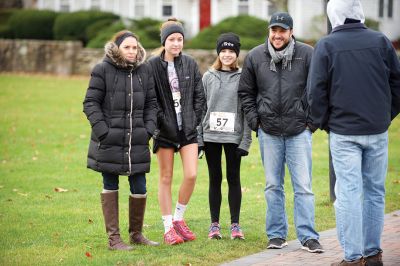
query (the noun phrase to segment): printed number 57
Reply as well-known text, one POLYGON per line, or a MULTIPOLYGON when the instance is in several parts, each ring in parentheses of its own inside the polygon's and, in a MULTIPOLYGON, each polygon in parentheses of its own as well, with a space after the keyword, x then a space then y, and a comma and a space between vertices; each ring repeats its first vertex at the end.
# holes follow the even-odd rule
POLYGON ((227 118, 217 118, 217 126, 222 126, 220 125, 225 126, 228 120, 227 118))

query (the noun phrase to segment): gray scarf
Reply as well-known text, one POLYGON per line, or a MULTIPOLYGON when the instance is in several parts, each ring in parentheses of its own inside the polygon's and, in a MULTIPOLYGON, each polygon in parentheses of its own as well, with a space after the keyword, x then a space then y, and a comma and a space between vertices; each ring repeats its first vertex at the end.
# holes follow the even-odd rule
POLYGON ((282 69, 284 69, 288 68, 289 71, 291 71, 291 67, 292 57, 294 53, 295 40, 292 37, 289 43, 285 49, 280 51, 276 51, 274 47, 272 45, 269 40, 267 41, 268 45, 268 50, 271 55, 272 58, 270 64, 270 70, 276 72, 276 64, 282 61, 282 69))

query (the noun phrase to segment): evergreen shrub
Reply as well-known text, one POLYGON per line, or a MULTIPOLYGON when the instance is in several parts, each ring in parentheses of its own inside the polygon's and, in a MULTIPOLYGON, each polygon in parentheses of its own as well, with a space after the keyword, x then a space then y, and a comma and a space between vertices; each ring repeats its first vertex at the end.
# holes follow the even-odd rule
POLYGON ((240 36, 241 42, 241 49, 249 50, 262 43, 266 41, 265 40, 267 35, 268 26, 268 22, 264 20, 252 16, 244 15, 239 16, 226 18, 217 24, 213 26, 208 27, 203 30, 193 38, 186 43, 185 48, 202 49, 215 49, 217 39, 220 34, 228 32, 233 32, 240 36))
POLYGON ((8 26, 12 33, 12 38, 25 39, 34 39, 53 40, 53 25, 58 13, 48 10, 38 10, 26 9, 24 10, 20 10, 13 12, 11 16, 8 21, 8 26))
POLYGON ((109 12, 96 11, 92 10, 90 11, 80 11, 68 13, 63 13, 58 16, 54 24, 54 29, 55 39, 62 40, 78 40, 82 41, 85 46, 89 40, 87 33, 87 28, 91 25, 99 21, 104 20, 111 21, 118 20, 119 16, 109 12))

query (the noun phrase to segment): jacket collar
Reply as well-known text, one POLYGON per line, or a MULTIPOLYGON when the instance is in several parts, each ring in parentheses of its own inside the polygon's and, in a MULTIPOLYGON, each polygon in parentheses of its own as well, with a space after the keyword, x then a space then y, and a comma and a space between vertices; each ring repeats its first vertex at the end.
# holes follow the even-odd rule
MULTIPOLYGON (((164 60, 165 49, 160 55, 160 57, 159 58, 161 63, 164 68, 167 68, 168 66, 168 62, 164 60)), ((183 64, 182 63, 182 51, 178 56, 174 58, 174 64, 175 66, 183 64)))
POLYGON ((345 24, 335 27, 332 31, 332 33, 337 31, 351 29, 359 29, 364 28, 362 29, 367 29, 367 28, 364 23, 348 23, 350 24, 345 24))
POLYGON ((242 69, 240 68, 235 71, 225 72, 217 70, 213 68, 211 68, 207 70, 209 73, 213 75, 219 79, 221 79, 221 75, 223 74, 228 75, 232 77, 238 75, 240 75, 242 71, 242 69))

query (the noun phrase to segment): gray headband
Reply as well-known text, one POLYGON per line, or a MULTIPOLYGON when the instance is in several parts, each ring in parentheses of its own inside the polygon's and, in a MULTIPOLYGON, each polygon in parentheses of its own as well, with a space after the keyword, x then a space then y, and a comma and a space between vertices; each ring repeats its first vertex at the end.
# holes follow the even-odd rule
POLYGON ((167 26, 162 29, 161 32, 161 44, 164 46, 166 40, 168 36, 174 33, 181 33, 183 37, 184 35, 184 30, 182 26, 177 24, 174 24, 167 26))
POLYGON ((119 47, 124 40, 128 37, 132 37, 136 38, 135 37, 131 32, 126 32, 115 40, 115 44, 119 47))

